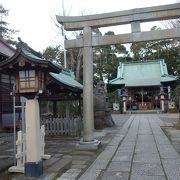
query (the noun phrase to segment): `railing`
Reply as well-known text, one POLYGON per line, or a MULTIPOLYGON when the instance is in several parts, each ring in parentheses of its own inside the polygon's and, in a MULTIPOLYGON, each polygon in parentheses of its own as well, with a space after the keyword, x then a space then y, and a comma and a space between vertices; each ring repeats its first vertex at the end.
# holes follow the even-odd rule
MULTIPOLYGON (((8 171, 11 172, 17 172, 24 173, 24 164, 26 161, 26 134, 21 131, 18 131, 18 134, 16 144, 17 149, 16 158, 16 165, 9 168, 8 171)), ((43 124, 40 129, 41 133, 40 134, 40 150, 41 158, 44 159, 49 159, 51 156, 44 153, 45 143, 45 128, 43 124)))
POLYGON ((45 131, 46 135, 65 135, 76 136, 80 136, 81 134, 82 126, 82 122, 80 117, 73 117, 69 118, 57 116, 56 117, 51 115, 46 115, 48 116, 42 116, 41 119, 41 124, 45 125, 45 131))

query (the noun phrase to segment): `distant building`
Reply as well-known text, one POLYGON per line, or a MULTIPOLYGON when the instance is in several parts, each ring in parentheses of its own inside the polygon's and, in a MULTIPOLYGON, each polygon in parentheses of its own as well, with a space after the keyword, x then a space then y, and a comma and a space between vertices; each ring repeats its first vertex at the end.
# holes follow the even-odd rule
MULTIPOLYGON (((15 78, 14 77, 9 75, 5 73, 0 73, 0 131, 2 128, 2 120, 6 114, 13 111, 12 101, 12 97, 10 96, 10 92, 12 88, 13 84, 15 80, 15 78)), ((12 47, 1 37, 0 38, 0 62, 7 60, 8 58, 13 56, 14 55, 16 50, 12 47)))
MULTIPOLYGON (((126 108, 132 110, 145 110, 156 109, 160 108, 160 93, 165 92, 166 92, 166 101, 168 98, 168 88, 170 94, 170 88, 177 79, 177 77, 175 76, 169 75, 167 70, 167 66, 164 60, 155 60, 153 61, 146 61, 126 63, 120 63, 117 69, 117 78, 114 79, 109 81, 109 86, 110 88, 119 89, 123 90, 123 94, 126 98, 126 108)), ((167 110, 167 106, 166 104, 166 108, 167 110)))
POLYGON ((14 55, 15 51, 15 49, 11 46, 0 36, 0 61, 6 60, 8 58, 14 55))

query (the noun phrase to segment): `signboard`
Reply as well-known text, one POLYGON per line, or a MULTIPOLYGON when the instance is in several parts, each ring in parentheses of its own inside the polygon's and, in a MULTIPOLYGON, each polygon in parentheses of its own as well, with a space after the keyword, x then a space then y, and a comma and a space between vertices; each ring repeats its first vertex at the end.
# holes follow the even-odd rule
POLYGON ((120 109, 119 104, 120 103, 113 103, 113 109, 114 111, 118 111, 120 109))
POLYGON ((118 95, 119 97, 123 96, 123 92, 122 89, 118 89, 118 95))

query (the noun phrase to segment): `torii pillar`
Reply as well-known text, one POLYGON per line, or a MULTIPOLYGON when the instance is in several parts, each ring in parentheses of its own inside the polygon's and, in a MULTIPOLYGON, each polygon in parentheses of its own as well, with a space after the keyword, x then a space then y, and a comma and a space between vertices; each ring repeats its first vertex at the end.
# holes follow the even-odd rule
POLYGON ((92 31, 91 27, 84 27, 83 32, 83 42, 84 46, 83 51, 83 129, 83 139, 77 144, 76 148, 82 150, 89 149, 98 149, 99 145, 100 145, 100 141, 94 139, 93 133, 94 129, 94 113, 93 106, 94 108, 93 99, 93 57, 92 38, 92 31))

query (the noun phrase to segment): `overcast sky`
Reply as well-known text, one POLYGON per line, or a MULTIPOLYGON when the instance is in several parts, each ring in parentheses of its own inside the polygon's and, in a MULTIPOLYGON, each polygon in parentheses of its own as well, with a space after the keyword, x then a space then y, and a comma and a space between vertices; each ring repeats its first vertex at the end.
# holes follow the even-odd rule
MULTIPOLYGON (((9 9, 9 16, 7 20, 10 24, 12 28, 17 29, 20 31, 18 35, 24 41, 30 45, 34 49, 38 51, 42 51, 44 49, 49 45, 53 45, 58 43, 62 43, 62 39, 57 33, 57 29, 54 24, 52 19, 55 19, 55 15, 62 15, 62 0, 0 0, 5 9, 9 9)), ((179 0, 124 0, 126 1, 118 0, 109 0, 111 1, 105 0, 64 0, 64 9, 66 10, 66 14, 71 15, 82 15, 103 13, 123 10, 136 8, 153 6, 169 4, 175 3, 179 0)), ((120 34, 119 29, 123 32, 123 29, 127 33, 131 28, 126 26, 121 28, 111 28, 110 30, 120 34)), ((155 24, 151 24, 149 25, 144 25, 143 29, 147 30, 155 24)), ((103 29, 104 32, 109 29, 103 29)))

